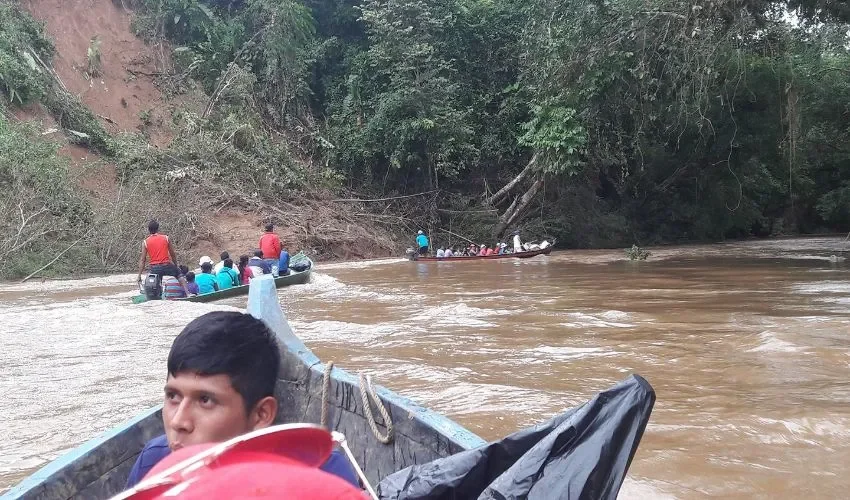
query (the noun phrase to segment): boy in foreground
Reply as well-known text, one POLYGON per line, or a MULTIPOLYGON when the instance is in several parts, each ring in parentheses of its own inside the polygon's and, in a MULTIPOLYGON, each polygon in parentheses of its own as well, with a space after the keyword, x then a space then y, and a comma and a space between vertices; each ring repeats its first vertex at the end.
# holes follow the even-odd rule
MULTIPOLYGON (((275 336, 263 322, 247 314, 220 311, 205 314, 190 322, 175 339, 167 360, 167 376, 162 414, 165 434, 148 442, 137 459, 128 477, 127 488, 133 487, 161 460, 172 452, 191 445, 221 442, 242 434, 273 425, 277 413, 278 405, 274 392, 280 361, 278 346, 275 336)), ((358 486, 356 475, 344 456, 337 449, 320 469, 358 486)))

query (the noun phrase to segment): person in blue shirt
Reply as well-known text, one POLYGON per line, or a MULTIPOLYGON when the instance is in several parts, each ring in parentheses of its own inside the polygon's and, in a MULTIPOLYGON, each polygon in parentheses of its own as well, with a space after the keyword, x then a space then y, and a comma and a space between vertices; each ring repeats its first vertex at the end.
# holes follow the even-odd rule
MULTIPOLYGON (((165 434, 148 441, 131 469, 126 485, 128 489, 138 484, 156 464, 174 450, 193 445, 222 442, 245 433, 270 426, 275 423, 279 405, 274 392, 281 359, 276 337, 263 322, 247 314, 225 311, 218 311, 205 314, 190 322, 174 340, 167 359, 167 375, 162 413, 165 434)), ((337 449, 320 469, 344 479, 354 485, 359 486, 356 474, 344 455, 337 449)))
POLYGON ((285 276, 289 274, 289 268, 290 256, 287 250, 284 247, 281 251, 279 260, 278 265, 278 276, 285 276))
POLYGON ((221 269, 216 275, 216 279, 218 290, 223 290, 241 285, 238 271, 233 269, 233 262, 231 258, 226 258, 223 263, 223 267, 221 269))
POLYGON ((418 247, 418 251, 419 255, 427 255, 429 247, 429 240, 422 230, 419 230, 416 239, 416 243, 418 247))
POLYGON ((195 276, 195 281, 198 286, 199 294, 204 294, 213 292, 218 290, 218 286, 216 276, 212 274, 213 265, 209 262, 204 262, 201 266, 202 272, 195 276))

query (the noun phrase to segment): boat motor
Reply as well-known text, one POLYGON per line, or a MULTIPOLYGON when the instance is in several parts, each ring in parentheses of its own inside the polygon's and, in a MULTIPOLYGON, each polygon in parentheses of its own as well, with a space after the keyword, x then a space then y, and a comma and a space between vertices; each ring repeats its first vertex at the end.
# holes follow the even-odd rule
POLYGON ((413 248, 407 247, 406 252, 405 251, 407 259, 412 261, 417 260, 417 253, 413 248))
POLYGON ((148 274, 144 281, 143 288, 144 294, 148 300, 160 300, 162 297, 162 279, 161 275, 155 274, 148 274))

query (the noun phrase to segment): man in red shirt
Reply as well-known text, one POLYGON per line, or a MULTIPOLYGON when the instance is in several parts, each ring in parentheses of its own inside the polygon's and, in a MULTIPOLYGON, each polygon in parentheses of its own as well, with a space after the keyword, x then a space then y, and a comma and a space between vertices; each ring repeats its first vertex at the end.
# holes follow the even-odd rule
POLYGON ((278 261, 280 256, 282 245, 279 236, 273 232, 274 228, 273 224, 270 223, 265 225, 265 232, 258 243, 264 259, 271 261, 278 261))
POLYGON ((167 235, 158 233, 159 223, 155 220, 151 220, 148 225, 150 235, 143 241, 142 246, 139 268, 138 281, 141 282, 146 260, 149 257, 150 269, 150 273, 161 276, 172 276, 178 279, 181 274, 177 264, 177 258, 169 239, 167 235))

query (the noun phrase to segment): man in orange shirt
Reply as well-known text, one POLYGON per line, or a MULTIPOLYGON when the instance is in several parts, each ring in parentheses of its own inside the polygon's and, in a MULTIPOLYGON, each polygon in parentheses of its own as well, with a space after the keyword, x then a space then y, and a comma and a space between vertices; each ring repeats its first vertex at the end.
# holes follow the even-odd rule
POLYGON ((280 239, 278 235, 274 233, 274 225, 270 223, 265 225, 265 232, 258 243, 264 260, 273 261, 276 266, 279 259, 282 247, 280 239))
POLYGON ((156 274, 160 276, 172 276, 178 279, 181 274, 177 264, 177 258, 169 239, 168 236, 159 233, 159 223, 155 220, 151 220, 148 225, 150 235, 143 241, 142 246, 139 268, 138 281, 141 282, 146 260, 149 257, 150 265, 150 274, 156 274))

